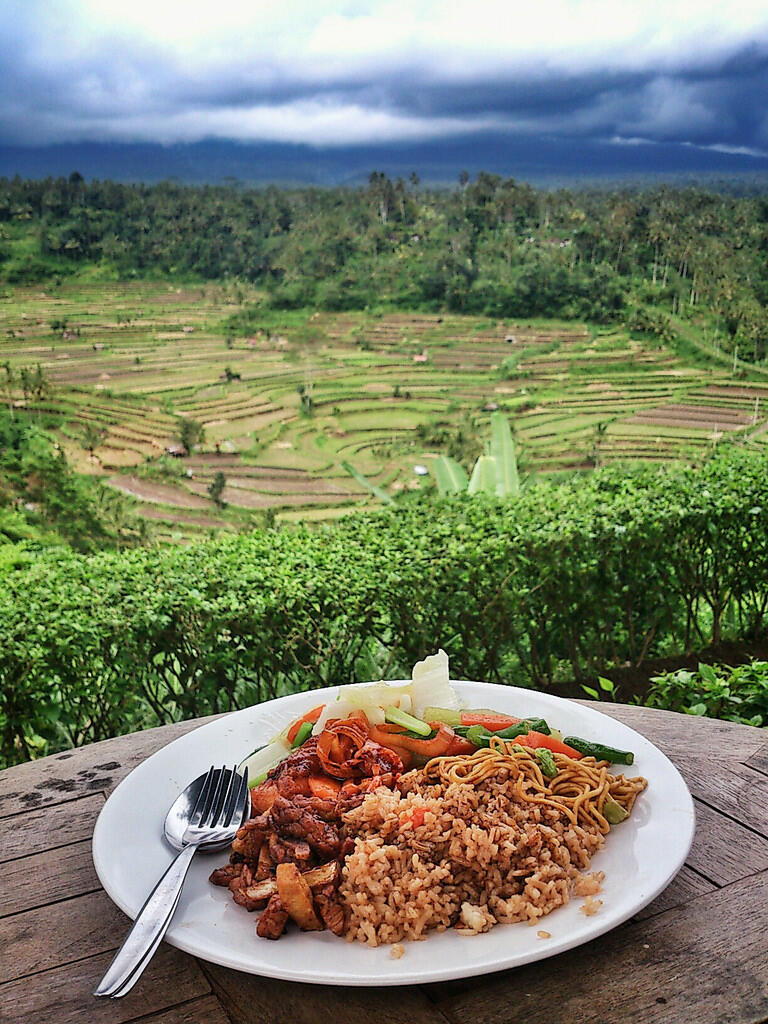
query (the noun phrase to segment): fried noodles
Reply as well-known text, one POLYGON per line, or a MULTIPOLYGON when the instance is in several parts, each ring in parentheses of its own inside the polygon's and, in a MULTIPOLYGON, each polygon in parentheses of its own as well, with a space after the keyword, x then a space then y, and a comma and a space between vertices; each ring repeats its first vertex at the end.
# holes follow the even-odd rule
POLYGON ((553 779, 545 778, 532 750, 493 737, 488 748, 482 748, 470 755, 433 757, 421 770, 424 779, 445 784, 458 783, 476 785, 503 772, 513 781, 515 797, 521 801, 549 806, 563 813, 574 824, 593 825, 605 836, 612 827, 602 812, 609 797, 629 813, 637 797, 647 786, 646 780, 640 777, 629 779, 622 775, 614 776, 609 771, 609 762, 587 757, 576 760, 559 753, 553 754, 558 773, 553 779))

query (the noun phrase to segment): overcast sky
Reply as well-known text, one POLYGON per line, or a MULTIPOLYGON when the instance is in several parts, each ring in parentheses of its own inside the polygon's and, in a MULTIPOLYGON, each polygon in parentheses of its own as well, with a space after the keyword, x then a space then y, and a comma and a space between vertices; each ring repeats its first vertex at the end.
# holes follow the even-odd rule
POLYGON ((768 154, 768 0, 725 0, 711 4, 678 0, 545 0, 517 4, 508 0, 205 0, 1 0, 0 13, 0 141, 11 146, 86 141, 185 143, 208 139, 304 143, 317 146, 378 145, 494 133, 610 141, 621 147, 641 142, 672 142, 759 157, 768 154))

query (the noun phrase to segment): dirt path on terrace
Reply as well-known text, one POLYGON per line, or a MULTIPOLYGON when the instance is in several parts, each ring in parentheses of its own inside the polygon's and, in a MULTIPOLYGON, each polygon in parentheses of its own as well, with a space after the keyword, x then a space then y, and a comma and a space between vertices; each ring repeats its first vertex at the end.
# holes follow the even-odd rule
POLYGON ((203 516, 185 515, 169 512, 165 510, 147 505, 137 510, 144 519, 197 527, 219 529, 234 528, 225 521, 203 516))
POLYGON ((642 423, 652 425, 680 427, 711 430, 716 427, 721 430, 737 430, 749 424, 752 418, 748 413, 736 409, 717 407, 676 405, 670 404, 656 409, 643 409, 627 419, 627 423, 642 423))
POLYGON ((195 509, 210 509, 210 501, 192 494, 185 489, 141 479, 137 477, 117 475, 108 479, 107 483, 114 488, 139 500, 152 503, 173 505, 180 508, 195 509))

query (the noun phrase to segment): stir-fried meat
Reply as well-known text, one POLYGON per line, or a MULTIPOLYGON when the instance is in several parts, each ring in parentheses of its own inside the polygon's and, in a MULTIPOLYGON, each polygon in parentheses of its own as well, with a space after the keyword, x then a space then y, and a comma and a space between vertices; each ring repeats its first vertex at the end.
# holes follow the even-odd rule
POLYGON ((321 923, 338 936, 344 933, 345 914, 336 894, 341 873, 340 865, 354 847, 354 839, 341 836, 341 814, 364 799, 364 794, 382 785, 394 787, 404 766, 395 752, 367 739, 367 722, 364 715, 358 721, 333 723, 335 731, 318 755, 318 739, 310 739, 269 772, 265 781, 251 791, 252 818, 238 831, 232 846, 229 864, 212 872, 211 883, 229 887, 235 902, 251 911, 264 908, 256 930, 259 936, 276 940, 283 932, 290 915, 276 890, 279 865, 296 864, 311 904, 314 928, 321 923), (311 776, 346 780, 336 800, 316 797, 309 786, 311 776))
POLYGON ((310 812, 317 817, 325 821, 332 822, 337 821, 339 817, 338 804, 336 800, 323 799, 315 796, 303 797, 305 796, 296 796, 294 800, 295 805, 305 810, 310 812))
POLYGON ((344 910, 336 895, 336 890, 334 886, 328 886, 314 894, 315 905, 325 926, 334 934, 338 936, 343 934, 345 923, 344 910))
POLYGON ((265 910, 261 915, 256 929, 258 936, 269 939, 278 939, 285 929, 289 916, 283 905, 279 895, 275 894, 270 899, 265 910))
POLYGON ((268 814, 264 814, 250 820, 243 826, 238 831, 232 845, 233 851, 242 856, 246 861, 258 861, 261 848, 270 829, 270 819, 268 814))
POLYGON ((298 794, 308 795, 310 791, 308 781, 310 776, 322 773, 322 766, 317 753, 317 739, 311 738, 270 771, 268 778, 274 782, 280 795, 289 799, 298 794))
POLYGON ((282 796, 289 800, 298 795, 309 795, 310 791, 308 780, 310 776, 322 773, 322 767, 317 752, 317 740, 311 738, 276 766, 269 772, 265 781, 251 790, 252 812, 259 815, 269 811, 277 796, 282 796))
POLYGON ((246 891, 254 883, 253 871, 247 864, 243 864, 240 875, 230 881, 229 886, 234 901, 239 905, 243 907, 250 912, 257 910, 264 906, 266 900, 260 899, 255 899, 249 896, 246 891))
MULTIPOLYGON (((271 816, 275 828, 280 836, 305 839, 314 852, 322 859, 327 860, 337 856, 340 846, 339 827, 319 816, 317 809, 329 816, 329 808, 325 806, 315 809, 317 804, 328 805, 328 801, 314 801, 314 809, 312 799, 304 800, 298 797, 292 802, 282 797, 278 797, 272 807, 271 816)), ((333 817, 338 817, 335 807, 333 817)))
POLYGON ((255 876, 255 880, 261 880, 271 876, 273 872, 274 864, 270 855, 268 843, 265 843, 261 848, 259 855, 255 876))
POLYGON ((283 838, 274 831, 269 838, 269 854, 274 865, 285 863, 297 863, 306 866, 311 857, 311 850, 309 844, 302 839, 283 838))
POLYGON ((354 838, 347 836, 342 841, 338 859, 342 865, 348 855, 354 850, 355 844, 354 838))
POLYGON ((213 884, 219 886, 228 887, 233 880, 239 879, 243 865, 241 864, 228 864, 220 868, 215 869, 209 877, 209 881, 213 884))

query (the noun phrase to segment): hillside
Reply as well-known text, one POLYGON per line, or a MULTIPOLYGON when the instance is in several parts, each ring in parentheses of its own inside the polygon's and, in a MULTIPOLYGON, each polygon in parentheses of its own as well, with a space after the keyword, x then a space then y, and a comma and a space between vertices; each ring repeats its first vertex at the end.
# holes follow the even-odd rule
POLYGON ((611 462, 692 460, 730 441, 763 451, 768 440, 768 377, 706 353, 678 339, 674 346, 622 327, 594 327, 582 322, 503 320, 447 314, 390 314, 259 311, 257 292, 244 286, 176 286, 165 283, 86 284, 72 280, 54 288, 9 288, 0 302, 0 356, 16 383, 5 399, 47 425, 73 469, 104 480, 136 501, 139 512, 165 538, 261 523, 268 509, 284 518, 329 518, 371 497, 340 465, 345 460, 393 495, 431 484, 414 474, 414 465, 429 466, 436 453, 451 454, 468 467, 483 449, 494 407, 509 414, 523 470, 529 474, 568 472, 611 462), (181 418, 202 423, 206 439, 187 459, 167 456, 164 450, 176 444, 181 418), (39 366, 46 384, 45 395, 23 394, 21 371, 39 366), (217 472, 224 474, 223 509, 208 492, 217 472))

